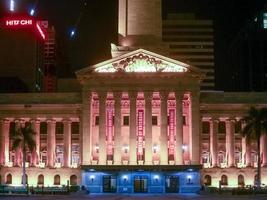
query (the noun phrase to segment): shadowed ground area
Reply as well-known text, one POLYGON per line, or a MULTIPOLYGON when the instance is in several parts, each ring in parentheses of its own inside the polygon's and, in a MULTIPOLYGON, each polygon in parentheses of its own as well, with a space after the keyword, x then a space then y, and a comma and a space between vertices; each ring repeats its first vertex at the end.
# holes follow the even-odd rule
POLYGON ((108 199, 109 200, 151 200, 161 200, 165 199, 172 200, 188 200, 192 199, 197 200, 216 200, 220 199, 235 200, 247 200, 245 199, 254 200, 262 200, 267 199, 267 195, 242 195, 238 196, 228 195, 194 195, 196 194, 188 195, 143 195, 140 194, 136 195, 68 195, 64 196, 62 195, 58 195, 50 196, 52 195, 34 196, 35 195, 27 196, 0 196, 0 200, 85 200, 89 199, 104 200, 108 199))

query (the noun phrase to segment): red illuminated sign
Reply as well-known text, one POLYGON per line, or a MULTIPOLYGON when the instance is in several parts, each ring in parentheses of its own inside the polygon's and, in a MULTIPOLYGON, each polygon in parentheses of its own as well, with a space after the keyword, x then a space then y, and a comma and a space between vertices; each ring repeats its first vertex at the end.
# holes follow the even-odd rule
POLYGON ((174 139, 175 127, 175 111, 174 109, 170 109, 169 112, 169 153, 170 155, 174 155, 175 137, 174 139))
POLYGON ((138 110, 138 129, 137 133, 138 131, 137 136, 137 152, 139 156, 142 155, 143 155, 143 141, 144 137, 143 133, 144 121, 144 111, 142 110, 138 110))
POLYGON ((20 20, 12 19, 6 19, 5 21, 5 25, 8 26, 14 26, 12 27, 19 26, 32 26, 34 23, 32 19, 18 19, 20 20))
POLYGON ((107 110, 107 153, 108 155, 112 155, 113 153, 113 110, 110 106, 107 110))
POLYGON ((4 25, 8 28, 16 29, 17 28, 19 29, 24 28, 31 29, 37 32, 39 36, 41 36, 42 39, 45 39, 45 34, 43 30, 41 24, 40 26, 39 22, 34 20, 33 18, 29 17, 19 16, 21 17, 9 17, 4 19, 4 25))

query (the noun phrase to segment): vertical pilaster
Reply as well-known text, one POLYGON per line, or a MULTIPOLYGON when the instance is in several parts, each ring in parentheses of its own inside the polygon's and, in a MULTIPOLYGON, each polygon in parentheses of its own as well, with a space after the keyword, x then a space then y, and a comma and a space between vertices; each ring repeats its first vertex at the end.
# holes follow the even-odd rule
POLYGON ((121 101, 122 93, 120 92, 114 92, 113 94, 115 102, 115 107, 114 105, 115 111, 114 113, 115 117, 114 128, 115 131, 114 136, 114 164, 117 165, 121 164, 121 153, 122 149, 121 138, 122 137, 121 132, 121 124, 122 126, 121 119, 121 101))
POLYGON ((145 102, 145 153, 145 164, 147 165, 151 165, 152 163, 152 106, 153 92, 147 91, 148 92, 144 92, 145 102))
POLYGON ((91 135, 91 117, 92 97, 92 92, 90 91, 83 91, 82 96, 82 119, 81 124, 82 128, 79 130, 83 131, 81 132, 82 138, 81 143, 82 149, 81 153, 82 161, 82 165, 90 165, 91 163, 92 152, 91 135))
POLYGON ((106 164, 107 156, 106 136, 106 103, 107 93, 105 92, 98 92, 99 102, 99 163, 100 165, 104 165, 106 164))
POLYGON ((1 138, 0 146, 1 144, 0 151, 0 165, 4 165, 9 162, 9 135, 10 121, 5 119, 1 119, 0 122, 0 140, 1 138))
POLYGON ((160 138, 160 161, 162 165, 167 165, 168 163, 168 123, 167 125, 168 106, 167 102, 169 93, 165 91, 161 91, 160 93, 161 107, 161 126, 160 131, 161 129, 160 138))
POLYGON ((210 122, 210 148, 212 163, 212 167, 217 167, 218 165, 218 126, 219 120, 215 119, 211 119, 210 122))
POLYGON ((32 166, 33 164, 33 166, 37 166, 39 162, 40 154, 40 121, 38 120, 33 120, 31 121, 33 129, 35 133, 35 136, 34 137, 36 146, 35 149, 32 154, 33 160, 32 166))
POLYGON ((235 165, 234 152, 235 154, 234 149, 234 135, 235 129, 234 124, 235 126, 235 120, 231 120, 227 119, 226 122, 226 134, 227 140, 226 138, 227 143, 227 147, 228 159, 228 165, 229 167, 233 167, 235 165))
MULTIPOLYGON (((21 147, 18 147, 15 151, 15 159, 16 157, 15 162, 15 166, 22 166, 22 151, 21 147)), ((15 129, 18 130, 24 125, 25 125, 25 122, 21 120, 15 120, 15 129)))
POLYGON ((189 144, 190 148, 190 156, 191 164, 200 164, 200 150, 199 152, 200 146, 200 128, 199 124, 200 120, 200 114, 199 107, 200 109, 199 102, 199 92, 191 92, 190 98, 191 102, 191 121, 190 140, 189 144))
POLYGON ((63 121, 64 131, 64 167, 70 167, 71 163, 71 120, 66 119, 66 120, 63 121))
POLYGON ((137 97, 137 93, 136 91, 132 91, 128 93, 130 101, 130 146, 129 150, 130 158, 130 164, 132 165, 136 165, 137 163, 137 155, 136 142, 137 144, 136 137, 136 116, 137 112, 136 107, 137 97))
POLYGON ((262 147, 263 151, 262 165, 265 166, 267 166, 267 135, 264 134, 262 137, 263 143, 262 147))
POLYGON ((56 126, 56 121, 54 120, 47 120, 48 133, 47 138, 47 166, 50 167, 54 167, 55 159, 56 142, 55 130, 56 126))
POLYGON ((183 93, 181 92, 175 92, 176 104, 176 140, 175 155, 176 165, 182 165, 183 163, 182 147, 183 143, 183 93))

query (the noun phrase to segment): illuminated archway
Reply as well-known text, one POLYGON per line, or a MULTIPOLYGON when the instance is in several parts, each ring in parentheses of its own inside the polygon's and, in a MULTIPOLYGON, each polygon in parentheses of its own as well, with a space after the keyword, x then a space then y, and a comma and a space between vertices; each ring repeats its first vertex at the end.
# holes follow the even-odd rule
POLYGON ((226 175, 222 175, 221 178, 221 185, 223 186, 227 186, 228 184, 228 177, 226 175))
POLYGON ((75 175, 71 175, 70 178, 70 185, 77 185, 77 176, 75 175))
POLYGON ((12 184, 12 174, 9 173, 6 177, 6 184, 12 184))
POLYGON ((44 185, 44 175, 40 174, 38 177, 38 181, 37 184, 40 185, 44 185))
POLYGON ((209 175, 205 175, 204 179, 204 183, 206 186, 210 186, 212 182, 211 176, 209 175))
POLYGON ((238 174, 238 186, 240 187, 244 187, 245 183, 244 177, 241 173, 239 176, 238 174))
POLYGON ((59 175, 55 175, 54 178, 54 185, 60 185, 60 176, 59 175))

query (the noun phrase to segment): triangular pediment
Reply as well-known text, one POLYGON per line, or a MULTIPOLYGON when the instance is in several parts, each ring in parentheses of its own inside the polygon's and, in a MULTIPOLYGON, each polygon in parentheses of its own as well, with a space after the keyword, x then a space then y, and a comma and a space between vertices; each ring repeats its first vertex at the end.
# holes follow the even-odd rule
POLYGON ((81 75, 91 73, 115 73, 119 72, 132 73, 162 73, 168 72, 171 73, 184 73, 188 72, 195 73, 202 73, 199 69, 190 65, 170 58, 142 49, 136 50, 111 59, 97 64, 83 69, 76 72, 77 75, 81 75))

